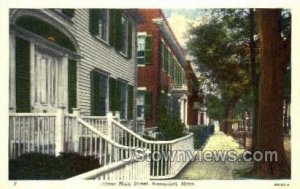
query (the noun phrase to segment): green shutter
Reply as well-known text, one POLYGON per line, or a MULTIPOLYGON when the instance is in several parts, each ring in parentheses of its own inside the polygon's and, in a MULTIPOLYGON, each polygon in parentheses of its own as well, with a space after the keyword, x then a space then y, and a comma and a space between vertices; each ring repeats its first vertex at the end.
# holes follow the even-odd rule
POLYGON ((167 52, 166 65, 166 73, 169 74, 170 73, 169 70, 170 56, 170 52, 167 52))
POLYGON ((164 45, 162 41, 160 43, 160 67, 163 71, 163 67, 164 55, 164 45))
POLYGON ((76 108, 77 106, 77 90, 76 92, 77 86, 77 66, 76 61, 72 60, 69 59, 68 64, 68 109, 69 113, 72 113, 72 108, 76 108))
POLYGON ((170 74, 172 79, 174 80, 174 57, 171 57, 170 70, 170 74))
POLYGON ((128 28, 128 52, 127 50, 128 55, 127 53, 128 58, 131 58, 132 56, 132 33, 133 29, 132 31, 133 24, 129 21, 128 28))
POLYGON ((127 106, 128 104, 127 111, 127 119, 129 120, 133 119, 133 86, 129 85, 128 86, 128 101, 127 106))
POLYGON ((31 111, 30 92, 30 46, 29 42, 24 40, 20 38, 16 38, 16 111, 19 112, 29 112, 31 111))
POLYGON ((92 107, 91 114, 95 116, 96 116, 100 115, 99 99, 100 99, 99 95, 100 89, 99 87, 100 83, 100 78, 98 73, 94 70, 91 73, 91 109, 92 107))
POLYGON ((89 12, 89 29, 91 34, 94 35, 98 35, 99 33, 99 10, 97 9, 90 9, 89 12))
POLYGON ((109 107, 110 111, 115 111, 114 107, 115 107, 114 103, 115 103, 114 95, 115 87, 115 79, 111 78, 109 80, 109 107))
POLYGON ((63 14, 64 14, 69 17, 71 18, 74 17, 75 10, 73 9, 62 9, 63 14))
POLYGON ((109 42, 110 46, 113 46, 114 44, 114 38, 115 34, 114 27, 115 13, 114 15, 115 11, 111 9, 109 11, 109 42))
POLYGON ((151 91, 145 91, 145 117, 146 119, 150 119, 151 118, 152 106, 152 95, 151 91))
POLYGON ((120 92, 121 94, 120 88, 121 90, 120 86, 120 82, 117 80, 113 78, 110 78, 109 85, 109 92, 110 96, 109 97, 110 111, 120 111, 120 101, 121 97, 120 94, 121 96, 120 92))
POLYGON ((121 103, 121 82, 118 80, 116 80, 116 89, 114 93, 115 93, 115 99, 116 103, 115 108, 116 111, 120 111, 121 103))
POLYGON ((122 30, 121 20, 122 16, 121 11, 120 9, 110 9, 109 17, 110 22, 109 27, 109 33, 110 33, 109 37, 109 41, 110 45, 115 47, 116 50, 120 50, 121 48, 121 38, 122 30))
POLYGON ((152 36, 146 36, 145 39, 145 64, 151 64, 152 62, 152 36))
POLYGON ((167 73, 168 67, 168 50, 166 46, 164 46, 164 71, 166 71, 167 73))

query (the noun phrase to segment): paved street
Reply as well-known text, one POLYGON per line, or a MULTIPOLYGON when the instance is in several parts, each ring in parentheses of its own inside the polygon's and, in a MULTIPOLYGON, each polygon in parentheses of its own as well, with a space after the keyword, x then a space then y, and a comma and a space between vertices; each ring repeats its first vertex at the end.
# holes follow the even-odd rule
MULTIPOLYGON (((193 180, 206 179, 233 179, 233 177, 235 170, 248 170, 253 166, 253 162, 238 162, 240 161, 231 162, 227 160, 218 162, 214 161, 210 162, 204 162, 203 157, 201 161, 197 161, 200 153, 197 153, 196 161, 190 163, 175 179, 189 179, 193 180)), ((240 147, 238 143, 231 137, 226 135, 222 132, 217 132, 209 138, 207 143, 202 151, 198 150, 198 152, 211 151, 234 151, 238 154, 240 154, 245 150, 240 147)))

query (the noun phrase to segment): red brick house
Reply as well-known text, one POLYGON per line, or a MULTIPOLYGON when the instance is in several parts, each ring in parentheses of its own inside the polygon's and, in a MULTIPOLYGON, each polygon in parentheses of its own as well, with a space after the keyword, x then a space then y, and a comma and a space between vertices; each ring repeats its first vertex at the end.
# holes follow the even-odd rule
POLYGON ((204 102, 204 96, 202 91, 200 88, 198 79, 191 65, 191 64, 190 60, 186 61, 186 76, 188 91, 188 109, 187 113, 188 113, 187 121, 188 127, 190 127, 198 125, 204 125, 205 123, 205 112, 201 112, 201 108, 199 107, 202 107, 204 102))
POLYGON ((137 56, 138 62, 137 87, 137 113, 138 127, 150 130, 157 127, 157 120, 159 101, 163 95, 168 101, 171 113, 179 113, 182 122, 187 123, 187 89, 185 79, 185 55, 166 19, 161 9, 140 9, 139 12, 144 16, 144 23, 137 26, 138 34, 137 44, 138 48, 137 56))

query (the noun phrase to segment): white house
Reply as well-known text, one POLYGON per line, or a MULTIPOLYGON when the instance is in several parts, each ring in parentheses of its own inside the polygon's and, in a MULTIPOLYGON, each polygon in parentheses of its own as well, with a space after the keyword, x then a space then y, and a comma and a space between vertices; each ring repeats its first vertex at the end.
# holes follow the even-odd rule
POLYGON ((105 116, 109 111, 119 111, 121 120, 135 125, 135 103, 136 63, 135 59, 136 45, 136 24, 143 20, 136 10, 130 9, 125 10, 109 9, 11 9, 10 14, 10 92, 9 105, 12 112, 54 112, 57 107, 65 107, 66 111, 72 112, 72 108, 79 108, 81 113, 85 115, 105 116))

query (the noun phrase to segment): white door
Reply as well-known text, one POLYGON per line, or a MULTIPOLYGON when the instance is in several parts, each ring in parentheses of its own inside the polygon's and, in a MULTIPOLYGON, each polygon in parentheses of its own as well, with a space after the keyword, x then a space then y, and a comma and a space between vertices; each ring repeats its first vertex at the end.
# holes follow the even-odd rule
POLYGON ((67 91, 64 92, 62 86, 64 86, 66 81, 64 72, 62 64, 62 57, 56 56, 50 53, 35 49, 34 54, 34 61, 31 61, 32 74, 31 75, 32 85, 31 89, 32 93, 32 102, 33 112, 53 112, 56 107, 66 106, 64 98, 64 93, 67 93, 67 91))

